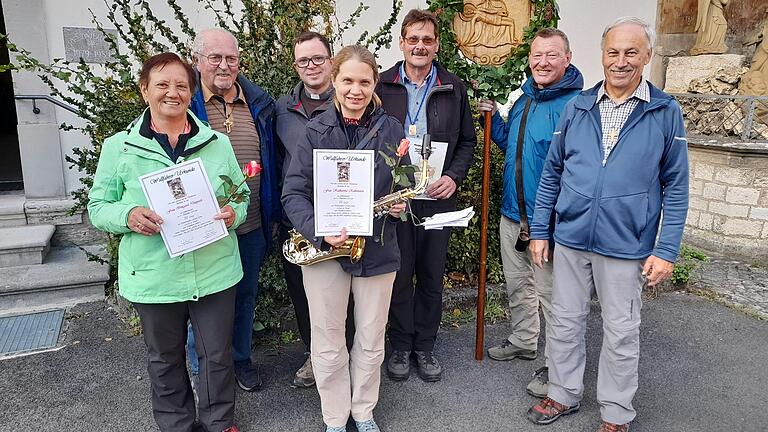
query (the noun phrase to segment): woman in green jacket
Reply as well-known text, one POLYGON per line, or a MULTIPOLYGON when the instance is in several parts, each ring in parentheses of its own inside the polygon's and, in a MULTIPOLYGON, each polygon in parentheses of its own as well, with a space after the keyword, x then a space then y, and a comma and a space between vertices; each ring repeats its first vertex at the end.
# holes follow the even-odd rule
MULTIPOLYGON (((149 58, 142 67, 139 82, 142 95, 148 107, 133 125, 105 140, 89 198, 88 210, 93 226, 110 233, 121 234, 118 270, 119 294, 133 303, 139 314, 148 352, 148 370, 151 382, 153 414, 162 432, 187 432, 203 428, 207 431, 238 431, 233 424, 235 391, 231 346, 235 293, 233 287, 243 276, 234 229, 245 219, 248 200, 224 206, 215 218, 223 220, 230 234, 214 243, 172 259, 159 235, 162 218, 149 208, 139 180, 140 176, 195 158, 200 158, 215 191, 222 196, 225 186, 219 176, 226 175, 238 185, 244 178, 227 137, 214 131, 187 111, 197 81, 192 67, 174 53, 163 53, 149 58), (192 323, 200 360, 198 417, 200 424, 195 423, 195 403, 185 364, 185 345, 188 320, 192 323)), ((247 197, 248 189, 243 183, 242 190, 247 197)))

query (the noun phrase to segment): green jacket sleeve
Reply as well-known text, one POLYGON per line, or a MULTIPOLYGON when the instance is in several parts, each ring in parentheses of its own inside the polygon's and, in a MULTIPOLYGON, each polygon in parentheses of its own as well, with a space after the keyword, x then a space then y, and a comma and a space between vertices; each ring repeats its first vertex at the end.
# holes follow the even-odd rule
POLYGON ((127 225, 128 212, 140 204, 136 203, 123 201, 123 195, 125 188, 123 181, 118 174, 118 168, 120 155, 118 143, 111 138, 106 140, 103 145, 93 183, 88 195, 89 201, 87 206, 91 223, 100 230, 115 234, 126 233, 130 231, 127 225))

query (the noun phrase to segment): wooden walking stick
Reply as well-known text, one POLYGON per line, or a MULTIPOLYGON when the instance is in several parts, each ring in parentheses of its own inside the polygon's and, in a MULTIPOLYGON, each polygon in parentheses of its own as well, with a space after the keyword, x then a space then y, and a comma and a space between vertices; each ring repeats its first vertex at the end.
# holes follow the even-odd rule
POLYGON ((479 273, 477 304, 476 329, 475 359, 479 361, 483 360, 484 354, 484 316, 486 293, 487 263, 487 236, 489 204, 490 152, 491 113, 487 111, 484 114, 484 136, 483 159, 482 195, 481 218, 479 273))

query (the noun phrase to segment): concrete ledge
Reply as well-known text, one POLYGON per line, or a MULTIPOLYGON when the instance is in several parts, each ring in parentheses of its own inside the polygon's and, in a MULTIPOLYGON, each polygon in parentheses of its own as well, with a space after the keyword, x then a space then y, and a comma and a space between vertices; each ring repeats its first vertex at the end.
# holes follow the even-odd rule
POLYGON ((78 224, 83 222, 82 211, 70 216, 69 212, 75 204, 74 200, 67 198, 54 198, 52 199, 27 199, 24 205, 27 220, 29 224, 48 224, 61 225, 78 224))
POLYGON ((53 225, 26 225, 24 226, 0 228, 0 267, 7 267, 38 264, 42 264, 49 249, 50 240, 56 230, 53 225))
POLYGON ((45 264, 0 268, 0 315, 69 306, 80 303, 104 299, 104 287, 109 278, 109 267, 95 262, 89 261, 81 249, 64 247, 66 248, 52 248, 45 264))
POLYGON ((27 223, 24 209, 25 197, 23 194, 4 194, 0 196, 0 227, 7 227, 24 225, 27 223))

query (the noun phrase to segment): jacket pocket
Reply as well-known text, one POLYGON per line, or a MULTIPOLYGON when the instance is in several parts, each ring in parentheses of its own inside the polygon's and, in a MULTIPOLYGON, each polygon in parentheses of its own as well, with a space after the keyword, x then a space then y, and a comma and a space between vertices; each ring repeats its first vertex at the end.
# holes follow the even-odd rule
POLYGON ((586 196, 574 190, 565 183, 563 184, 554 209, 556 213, 558 230, 566 230, 570 231, 572 228, 579 229, 588 228, 588 215, 592 202, 592 198, 586 196))
POLYGON ((639 253, 640 239, 646 226, 649 200, 647 192, 642 193, 601 199, 595 236, 595 244, 596 248, 607 251, 612 251, 623 254, 632 255, 639 253))

